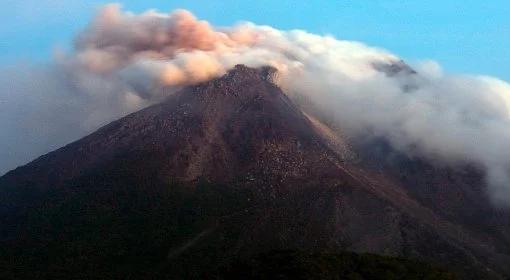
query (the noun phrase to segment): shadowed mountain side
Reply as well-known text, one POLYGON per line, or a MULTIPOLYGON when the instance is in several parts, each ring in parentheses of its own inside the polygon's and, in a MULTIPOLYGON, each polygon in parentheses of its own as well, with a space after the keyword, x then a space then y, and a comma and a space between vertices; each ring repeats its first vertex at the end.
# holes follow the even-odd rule
POLYGON ((267 279, 278 275, 279 279, 368 279, 372 280, 385 279, 458 279, 453 275, 443 270, 432 266, 414 261, 396 258, 384 257, 368 254, 359 255, 351 253, 337 254, 326 253, 318 254, 295 251, 271 251, 246 260, 236 262, 234 266, 226 275, 226 279, 267 279))

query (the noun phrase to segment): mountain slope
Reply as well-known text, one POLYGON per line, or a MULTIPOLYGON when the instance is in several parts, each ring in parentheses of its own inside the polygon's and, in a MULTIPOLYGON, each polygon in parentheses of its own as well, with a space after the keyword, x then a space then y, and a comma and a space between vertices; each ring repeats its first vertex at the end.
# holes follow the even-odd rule
POLYGON ((501 278, 508 270, 510 251, 501 240, 487 239, 486 230, 478 231, 466 226, 464 221, 445 216, 435 210, 424 200, 410 192, 404 183, 347 160, 352 152, 343 139, 318 120, 302 112, 274 83, 276 71, 269 67, 254 69, 239 65, 220 78, 184 89, 174 94, 165 101, 111 123, 90 135, 13 171, 0 178, 0 241, 3 249, 0 261, 6 267, 5 274, 18 277, 71 278, 203 278, 212 275, 235 260, 276 249, 296 249, 322 252, 344 250, 418 258, 460 271, 465 278, 501 278))
POLYGON ((278 275, 279 279, 366 279, 374 280, 387 279, 457 279, 454 275, 445 271, 426 264, 408 260, 367 254, 359 255, 351 253, 337 254, 326 253, 318 254, 295 251, 272 251, 254 257, 245 261, 236 263, 232 269, 226 273, 226 279, 267 279, 278 275))

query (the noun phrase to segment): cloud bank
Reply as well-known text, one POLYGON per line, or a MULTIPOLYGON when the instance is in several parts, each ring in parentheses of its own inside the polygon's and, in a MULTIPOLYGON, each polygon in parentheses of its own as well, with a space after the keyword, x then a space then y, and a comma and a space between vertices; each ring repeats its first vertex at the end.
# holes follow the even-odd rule
POLYGON ((490 195, 496 204, 503 205, 510 204, 510 84, 492 77, 478 77, 444 74, 435 62, 421 64, 414 73, 394 54, 356 42, 338 40, 332 37, 315 35, 300 30, 282 31, 266 26, 243 23, 230 27, 218 28, 197 19, 190 12, 179 10, 166 15, 152 10, 139 15, 122 11, 120 5, 108 5, 101 10, 92 21, 75 39, 74 52, 58 54, 50 65, 22 65, 0 68, 0 126, 3 130, 0 145, 5 148, 0 153, 0 172, 6 171, 39 155, 80 137, 117 118, 157 102, 181 87, 220 76, 237 63, 255 67, 269 64, 279 69, 282 86, 291 97, 309 100, 351 136, 384 137, 397 149, 408 154, 432 158, 447 164, 474 163, 486 169, 490 195))

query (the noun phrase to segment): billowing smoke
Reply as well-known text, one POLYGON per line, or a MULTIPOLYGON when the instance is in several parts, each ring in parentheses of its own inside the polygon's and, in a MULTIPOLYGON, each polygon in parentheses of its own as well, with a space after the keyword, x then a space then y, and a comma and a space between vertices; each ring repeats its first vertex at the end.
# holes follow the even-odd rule
POLYGON ((503 205, 510 202, 510 85, 494 78, 484 77, 455 76, 444 74, 436 63, 428 62, 416 67, 417 74, 391 53, 355 42, 343 41, 327 36, 319 36, 298 30, 282 31, 266 26, 242 23, 232 27, 216 28, 204 21, 199 21, 189 12, 181 10, 166 14, 150 11, 139 15, 123 12, 118 5, 108 5, 102 9, 88 27, 76 37, 74 52, 56 54, 55 60, 51 65, 39 66, 20 65, 0 70, 0 125, 4 130, 0 145, 5 148, 0 151, 0 172, 26 162, 36 156, 84 135, 112 120, 159 101, 181 87, 222 75, 236 64, 245 64, 252 67, 271 65, 279 69, 282 86, 291 97, 309 100, 351 136, 384 137, 397 149, 406 153, 439 160, 446 164, 473 163, 486 168, 491 194, 495 202, 503 205))

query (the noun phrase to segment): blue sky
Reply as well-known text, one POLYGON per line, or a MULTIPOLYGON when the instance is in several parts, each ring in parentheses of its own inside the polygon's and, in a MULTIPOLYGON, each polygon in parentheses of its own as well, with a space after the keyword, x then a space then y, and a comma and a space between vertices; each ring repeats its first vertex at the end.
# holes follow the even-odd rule
MULTIPOLYGON (((260 24, 270 25, 280 29, 301 29, 320 34, 330 34, 340 39, 357 40, 375 46, 385 48, 411 62, 429 59, 438 61, 448 72, 492 75, 510 81, 510 0, 466 0, 462 1, 446 0, 430 0, 426 1, 410 0, 376 0, 312 1, 265 0, 251 1, 228 0, 218 1, 213 0, 203 1, 132 1, 121 1, 125 9, 137 12, 152 8, 162 11, 170 11, 176 8, 189 9, 200 18, 221 26, 230 25, 239 21, 250 21, 260 24)), ((99 6, 110 1, 91 0, 87 1, 51 0, 2 0, 0 35, 0 64, 8 64, 23 61, 41 61, 50 60, 54 47, 65 47, 69 46, 74 34, 86 24, 99 6)))

